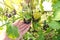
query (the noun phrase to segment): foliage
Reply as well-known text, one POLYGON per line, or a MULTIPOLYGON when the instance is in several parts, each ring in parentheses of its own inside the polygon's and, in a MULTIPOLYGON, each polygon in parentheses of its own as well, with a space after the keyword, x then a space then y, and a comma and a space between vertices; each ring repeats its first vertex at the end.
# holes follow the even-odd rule
POLYGON ((10 24, 7 24, 7 27, 6 32, 9 38, 14 39, 18 38, 19 36, 18 28, 10 24), (13 35, 13 36, 12 37, 12 35, 13 35))
MULTIPOLYGON (((16 38, 19 37, 19 32, 18 32, 18 28, 12 25, 11 25, 13 22, 15 22, 15 20, 20 19, 20 20, 24 20, 25 19, 26 22, 30 21, 29 22, 33 22, 31 23, 31 26, 29 30, 23 37, 24 40, 60 40, 60 0, 29 0, 27 1, 27 0, 5 0, 3 1, 5 3, 1 5, 4 5, 4 8, 0 7, 0 21, 4 23, 2 23, 3 25, 1 25, 0 29, 2 30, 3 29, 3 26, 6 26, 7 29, 6 29, 6 32, 9 38, 14 39, 16 38), (50 10, 50 11, 48 10, 48 11, 46 11, 44 10, 43 3, 44 1, 46 1, 46 2, 51 2, 52 3, 52 6, 51 7, 52 7, 52 10, 50 10)), ((46 4, 45 6, 49 6, 46 4)), ((49 7, 47 8, 48 9, 49 7)), ((49 3, 48 3, 49 4, 49 3)), ((27 24, 28 24, 28 23, 27 24)))

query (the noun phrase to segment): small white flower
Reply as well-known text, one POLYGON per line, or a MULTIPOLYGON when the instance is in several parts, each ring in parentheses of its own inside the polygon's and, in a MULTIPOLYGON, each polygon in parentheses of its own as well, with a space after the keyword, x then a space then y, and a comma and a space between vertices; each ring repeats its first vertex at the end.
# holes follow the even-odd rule
POLYGON ((42 5, 43 5, 44 9, 44 11, 51 11, 52 9, 52 3, 50 2, 44 1, 42 5))

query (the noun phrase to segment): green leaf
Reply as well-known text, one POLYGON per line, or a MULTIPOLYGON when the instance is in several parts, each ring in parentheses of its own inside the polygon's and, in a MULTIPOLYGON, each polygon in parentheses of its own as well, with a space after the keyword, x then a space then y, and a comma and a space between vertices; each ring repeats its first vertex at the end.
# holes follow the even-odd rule
POLYGON ((56 21, 60 20, 60 9, 57 9, 54 13, 54 20, 58 20, 56 21))
POLYGON ((39 40, 44 40, 44 38, 45 40, 44 35, 42 30, 39 30, 38 35, 40 36, 36 39, 39 40))
POLYGON ((37 22, 38 23, 34 22, 33 21, 33 26, 35 30, 39 28, 37 27, 40 27, 39 23, 37 22))
POLYGON ((0 30, 4 29, 2 28, 4 27, 0 27, 0 30))
POLYGON ((55 21, 50 21, 52 22, 48 23, 49 27, 53 29, 60 29, 60 24, 59 23, 55 21))
POLYGON ((0 6, 0 12, 4 11, 3 10, 0 6))
POLYGON ((23 12, 25 13, 23 14, 25 19, 27 19, 27 20, 31 18, 31 13, 29 13, 26 11, 27 12, 23 12))
POLYGON ((57 3, 53 5, 54 10, 55 9, 59 9, 60 7, 60 1, 57 1, 59 2, 55 2, 57 3))
POLYGON ((60 35, 56 35, 58 36, 54 36, 53 39, 54 40, 60 40, 60 35))
POLYGON ((9 38, 14 39, 19 37, 19 35, 18 28, 14 26, 10 25, 12 24, 7 24, 7 28, 6 32, 9 38))
POLYGON ((58 32, 56 33, 60 34, 60 29, 55 31, 58 32))
POLYGON ((60 20, 60 1, 56 1, 55 5, 54 3, 53 6, 54 12, 53 13, 55 17, 54 16, 54 20, 58 20, 56 21, 60 20))
POLYGON ((12 9, 13 8, 12 3, 10 0, 4 0, 4 2, 7 8, 8 7, 12 9))
POLYGON ((31 39, 35 40, 35 39, 31 33, 27 32, 24 36, 24 39, 28 40, 31 39))

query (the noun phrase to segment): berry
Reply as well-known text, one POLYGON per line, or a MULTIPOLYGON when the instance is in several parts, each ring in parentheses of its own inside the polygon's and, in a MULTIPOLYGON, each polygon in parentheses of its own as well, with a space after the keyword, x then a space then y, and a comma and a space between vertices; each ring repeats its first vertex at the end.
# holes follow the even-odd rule
POLYGON ((31 19, 28 20, 24 19, 24 23, 29 24, 31 21, 31 19))
POLYGON ((16 10, 14 8, 13 13, 13 15, 16 15, 16 10))
POLYGON ((10 18, 11 16, 11 14, 7 14, 9 15, 6 17, 10 18))

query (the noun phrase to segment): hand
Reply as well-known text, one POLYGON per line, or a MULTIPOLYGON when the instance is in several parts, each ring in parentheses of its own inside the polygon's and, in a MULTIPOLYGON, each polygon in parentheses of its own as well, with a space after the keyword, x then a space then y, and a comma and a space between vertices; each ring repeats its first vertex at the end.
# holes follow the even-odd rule
MULTIPOLYGON (((20 40, 23 36, 29 29, 30 28, 30 24, 25 24, 24 21, 20 20, 18 20, 14 22, 13 25, 18 27, 18 30, 20 34, 20 37, 14 40, 20 40)), ((6 36, 4 40, 12 40, 6 36)))

